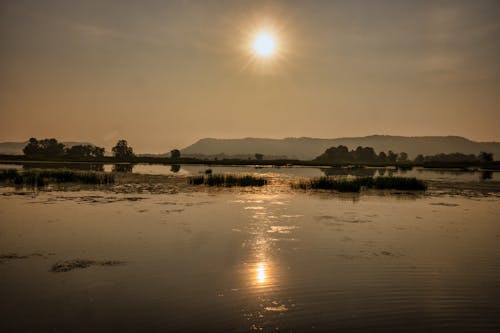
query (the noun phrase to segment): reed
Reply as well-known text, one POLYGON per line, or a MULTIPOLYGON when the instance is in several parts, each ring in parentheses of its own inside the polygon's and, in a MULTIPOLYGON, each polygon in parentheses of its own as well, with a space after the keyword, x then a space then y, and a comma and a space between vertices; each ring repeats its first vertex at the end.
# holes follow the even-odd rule
POLYGON ((297 184, 294 184, 293 187, 306 190, 311 189, 335 190, 341 192, 358 192, 363 188, 406 190, 426 190, 427 188, 425 182, 416 178, 396 177, 361 177, 353 179, 337 179, 330 177, 320 177, 319 178, 315 178, 306 181, 302 181, 297 184))
POLYGON ((192 185, 197 185, 218 186, 229 187, 238 186, 242 187, 253 186, 263 186, 267 184, 267 180, 265 178, 252 176, 253 175, 229 175, 211 174, 207 174, 209 175, 201 176, 203 175, 190 177, 188 179, 188 183, 192 185))
POLYGON ((110 173, 91 171, 76 171, 61 169, 63 170, 29 170, 20 172, 16 170, 2 170, 0 173, 0 180, 13 183, 16 185, 24 185, 40 187, 52 183, 72 183, 95 184, 109 184, 114 183, 114 174, 110 173))

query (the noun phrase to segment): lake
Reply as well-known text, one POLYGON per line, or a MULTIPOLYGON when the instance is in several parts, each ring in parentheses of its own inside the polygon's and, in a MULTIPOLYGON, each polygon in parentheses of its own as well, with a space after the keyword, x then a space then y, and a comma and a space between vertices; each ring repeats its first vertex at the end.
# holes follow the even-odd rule
MULTIPOLYGON (((325 170, 318 168, 211 167, 214 173, 258 173, 282 182, 260 188, 209 188, 184 185, 184 177, 205 172, 206 166, 182 166, 174 173, 170 166, 136 165, 132 171, 152 181, 176 182, 172 191, 124 189, 126 185, 60 188, 38 191, 0 186, 0 331, 5 332, 226 332, 367 332, 498 332, 500 328, 500 218, 500 192, 451 194, 431 190, 426 193, 401 193, 373 191, 357 194, 293 191, 282 180, 325 175, 325 170), (64 264, 68 271, 57 271, 54 264, 64 264), (161 175, 165 178, 150 178, 146 175, 161 175)), ((498 182, 498 172, 486 179, 479 174, 412 169, 403 175, 445 182, 498 182)), ((352 177, 348 171, 328 168, 327 173, 352 177)), ((403 171, 383 169, 374 173, 401 175, 403 171)))

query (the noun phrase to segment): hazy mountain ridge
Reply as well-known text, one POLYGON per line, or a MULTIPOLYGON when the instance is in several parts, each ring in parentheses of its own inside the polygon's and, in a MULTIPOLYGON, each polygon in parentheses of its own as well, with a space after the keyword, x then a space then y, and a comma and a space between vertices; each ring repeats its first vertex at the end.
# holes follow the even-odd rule
MULTIPOLYGON (((24 141, 26 142, 0 142, 0 154, 15 155, 23 155, 23 148, 27 145, 28 141, 24 141)), ((60 142, 62 143, 67 147, 71 147, 77 145, 94 145, 91 143, 83 142, 79 142, 68 141, 64 142, 60 142)))
POLYGON ((299 138, 270 139, 262 138, 226 139, 203 138, 180 151, 185 155, 193 155, 197 154, 210 155, 224 154, 228 155, 249 154, 260 153, 266 155, 285 155, 289 158, 308 159, 313 159, 332 146, 344 145, 353 150, 358 146, 373 147, 376 152, 392 150, 397 153, 405 151, 411 159, 419 154, 428 155, 433 155, 441 153, 453 153, 458 152, 466 154, 478 154, 481 150, 493 153, 496 160, 500 159, 500 142, 477 142, 458 136, 421 136, 415 137, 380 135, 372 135, 364 137, 351 137, 328 139, 303 137, 299 138))

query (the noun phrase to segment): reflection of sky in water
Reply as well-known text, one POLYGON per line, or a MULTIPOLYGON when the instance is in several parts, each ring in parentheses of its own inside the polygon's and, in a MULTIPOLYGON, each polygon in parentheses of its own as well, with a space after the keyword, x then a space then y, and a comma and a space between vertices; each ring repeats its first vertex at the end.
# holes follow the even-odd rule
MULTIPOLYGON (((156 175, 170 175, 187 176, 204 174, 207 169, 211 169, 213 174, 236 174, 240 173, 251 174, 284 179, 303 178, 325 176, 351 177, 362 176, 389 176, 416 177, 424 180, 447 181, 459 181, 463 182, 470 181, 500 181, 500 172, 490 172, 450 170, 433 170, 417 167, 410 170, 398 170, 394 168, 361 168, 357 169, 335 168, 303 167, 299 166, 295 167, 264 167, 242 166, 218 166, 196 165, 182 165, 174 167, 170 165, 160 165, 138 164, 133 166, 133 173, 156 175)), ((0 164, 0 169, 21 169, 24 167, 19 164, 0 164)), ((103 170, 107 172, 115 171, 113 164, 104 164, 103 170)), ((61 167, 67 167, 61 164, 61 167)))

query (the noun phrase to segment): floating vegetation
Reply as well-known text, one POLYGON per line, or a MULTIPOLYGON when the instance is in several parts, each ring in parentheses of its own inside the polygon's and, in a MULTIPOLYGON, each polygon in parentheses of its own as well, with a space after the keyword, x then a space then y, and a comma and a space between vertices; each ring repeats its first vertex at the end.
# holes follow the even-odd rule
POLYGON ((95 171, 76 171, 64 169, 58 170, 30 170, 19 172, 13 169, 0 171, 0 181, 10 182, 16 185, 24 185, 36 187, 41 187, 51 183, 72 183, 95 184, 107 184, 114 183, 114 175, 115 174, 95 171))
POLYGON ((243 187, 250 186, 263 186, 267 184, 267 180, 265 178, 252 176, 253 175, 225 175, 209 174, 204 176, 203 175, 190 177, 188 179, 188 183, 192 185, 197 185, 218 186, 230 187, 237 186, 243 187))
POLYGON ((122 265, 126 262, 118 261, 99 261, 83 259, 76 259, 72 260, 57 262, 51 267, 50 271, 55 273, 66 272, 76 269, 80 269, 87 268, 91 266, 115 266, 122 265))
POLYGON ((311 189, 335 190, 341 192, 359 192, 363 188, 385 189, 404 190, 426 190, 427 186, 423 181, 416 178, 396 177, 363 177, 352 179, 337 179, 330 177, 319 177, 307 181, 303 181, 292 185, 293 187, 306 190, 311 189))

